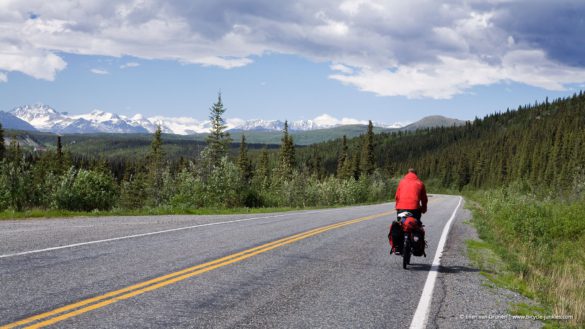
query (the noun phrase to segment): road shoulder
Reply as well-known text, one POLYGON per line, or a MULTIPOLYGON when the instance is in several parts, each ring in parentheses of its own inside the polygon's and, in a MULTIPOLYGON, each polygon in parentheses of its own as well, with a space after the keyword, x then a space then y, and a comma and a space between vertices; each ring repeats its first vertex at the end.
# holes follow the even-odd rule
POLYGON ((457 214, 444 249, 441 261, 441 267, 437 277, 436 285, 434 290, 428 328, 539 328, 543 326, 541 322, 533 320, 513 319, 510 314, 510 305, 522 303, 531 304, 530 300, 514 292, 494 286, 467 257, 467 249, 466 240, 479 240, 476 230, 469 222, 471 215, 470 211, 462 207, 457 214))

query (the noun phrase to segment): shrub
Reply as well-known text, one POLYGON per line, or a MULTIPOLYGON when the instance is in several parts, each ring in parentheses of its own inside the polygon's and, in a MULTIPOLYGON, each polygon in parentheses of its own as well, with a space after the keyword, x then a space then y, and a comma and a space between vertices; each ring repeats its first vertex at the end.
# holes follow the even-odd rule
POLYGON ((200 179, 192 172, 186 169, 184 169, 176 176, 174 184, 174 192, 170 197, 170 204, 173 208, 184 209, 190 209, 199 208, 204 206, 204 186, 200 179))
POLYGON ((124 209, 139 209, 143 208, 146 204, 148 199, 147 184, 147 178, 145 173, 138 171, 129 178, 121 183, 121 192, 119 206, 124 209))
POLYGON ((112 208, 117 198, 117 192, 115 183, 111 176, 98 172, 81 169, 77 170, 71 168, 63 177, 55 195, 56 208, 67 210, 87 211, 98 210, 108 210, 112 208))
POLYGON ((229 161, 227 157, 223 157, 218 166, 214 167, 205 185, 204 201, 206 206, 219 207, 228 207, 228 208, 241 206, 243 203, 241 193, 243 186, 237 166, 229 161))

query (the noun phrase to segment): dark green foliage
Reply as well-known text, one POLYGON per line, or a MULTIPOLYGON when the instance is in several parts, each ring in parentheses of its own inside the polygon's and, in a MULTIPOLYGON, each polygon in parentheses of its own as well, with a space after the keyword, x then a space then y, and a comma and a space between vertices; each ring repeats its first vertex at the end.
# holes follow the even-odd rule
POLYGON ((2 125, 0 122, 0 161, 2 161, 4 159, 5 155, 5 144, 4 135, 4 131, 2 127, 2 125))
POLYGON ((28 197, 27 188, 31 184, 27 181, 29 177, 27 165, 19 144, 14 137, 10 143, 7 153, 5 166, 3 174, 4 178, 4 186, 7 190, 8 204, 9 207, 17 211, 22 211, 28 202, 28 197))
POLYGON ((362 153, 361 158, 360 169, 361 173, 369 176, 374 172, 376 164, 375 162, 374 145, 374 140, 373 125, 370 119, 368 126, 368 130, 363 139, 362 153))
POLYGON ((138 166, 134 166, 128 169, 120 187, 120 199, 119 206, 124 209, 141 209, 146 205, 149 198, 148 191, 148 176, 145 170, 144 170, 138 166))
POLYGON ((269 158, 268 151, 265 147, 262 151, 260 159, 257 168, 256 172, 257 174, 256 176, 261 178, 263 179, 268 178, 270 177, 269 158))
POLYGON ((278 172, 281 179, 285 181, 291 179, 293 171, 296 165, 295 148, 292 136, 290 136, 288 129, 288 123, 289 122, 285 121, 282 140, 279 159, 280 159, 279 163, 278 172))
POLYGON ((164 153, 162 149, 161 129, 160 125, 155 132, 152 140, 150 153, 147 158, 148 166, 148 179, 146 188, 150 203, 155 206, 161 205, 162 201, 163 179, 163 173, 165 164, 164 161, 164 153))
POLYGON ((357 180, 359 179, 361 175, 360 164, 360 160, 359 153, 355 152, 354 156, 352 158, 351 167, 350 171, 354 179, 357 180))
POLYGON ((342 139, 342 144, 341 151, 338 158, 337 163, 337 169, 336 173, 338 178, 348 178, 349 176, 349 172, 347 169, 347 163, 350 162, 348 151, 347 140, 346 136, 344 135, 342 139))
POLYGON ((240 151, 237 163, 241 178, 244 182, 249 183, 252 177, 253 170, 251 162, 248 156, 248 150, 246 142, 246 139, 244 135, 242 135, 240 145, 240 151))
MULTIPOLYGON (((523 181, 536 186, 542 186, 569 197, 584 191, 585 151, 585 96, 579 95, 546 103, 519 107, 517 111, 509 111, 493 114, 458 127, 425 129, 414 132, 402 132, 373 134, 375 168, 379 168, 388 177, 398 177, 403 175, 409 167, 415 167, 421 177, 437 187, 459 189, 496 187, 518 181, 523 181)), ((306 159, 316 153, 321 156, 328 174, 335 174, 343 143, 339 140, 299 149, 299 158, 306 159)), ((363 159, 367 136, 347 141, 352 165, 353 176, 359 179, 368 161, 363 159)))
POLYGON ((61 136, 57 136, 57 148, 56 152, 57 164, 59 169, 62 170, 63 166, 63 151, 62 147, 61 136))

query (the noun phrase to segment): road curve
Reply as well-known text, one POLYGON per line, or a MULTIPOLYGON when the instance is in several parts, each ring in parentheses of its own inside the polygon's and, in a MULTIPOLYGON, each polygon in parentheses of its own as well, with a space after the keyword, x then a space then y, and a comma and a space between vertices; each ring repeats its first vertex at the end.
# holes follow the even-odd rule
POLYGON ((429 249, 426 258, 415 257, 409 270, 402 270, 400 257, 388 255, 387 235, 393 204, 256 215, 123 217, 12 221, 0 221, 0 325, 41 326, 53 324, 61 328, 95 327, 186 328, 261 327, 361 327, 409 327, 423 291, 444 225, 453 213, 460 199, 452 196, 433 196, 423 220, 426 226, 429 249))

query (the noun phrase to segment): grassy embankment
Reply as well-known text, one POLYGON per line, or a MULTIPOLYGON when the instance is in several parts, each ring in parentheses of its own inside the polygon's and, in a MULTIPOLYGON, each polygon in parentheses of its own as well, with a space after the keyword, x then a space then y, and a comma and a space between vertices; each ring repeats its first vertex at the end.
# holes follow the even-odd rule
POLYGON ((146 216, 169 215, 218 215, 241 214, 269 213, 276 212, 280 212, 300 210, 318 209, 316 208, 232 208, 223 209, 215 208, 179 209, 160 207, 162 208, 151 208, 136 210, 115 209, 107 211, 93 211, 89 212, 81 211, 51 210, 45 210, 41 209, 33 210, 26 210, 21 212, 10 210, 0 212, 0 220, 22 219, 43 218, 58 218, 81 217, 127 216, 146 216))
POLYGON ((281 212, 309 210, 314 210, 377 204, 384 202, 392 202, 393 198, 385 201, 359 203, 352 205, 342 205, 295 207, 265 207, 251 208, 247 207, 231 208, 201 208, 189 209, 168 207, 148 208, 135 210, 119 209, 115 209, 107 211, 93 211, 89 212, 83 211, 70 211, 53 209, 49 210, 38 209, 21 211, 6 210, 0 212, 0 220, 28 219, 47 218, 95 217, 116 216, 148 216, 171 215, 222 215, 245 214, 257 214, 281 212))
POLYGON ((511 187, 487 191, 468 193, 467 198, 472 201, 473 220, 482 241, 468 241, 468 250, 471 258, 478 263, 483 274, 496 284, 519 292, 538 301, 544 308, 522 305, 512 305, 512 312, 521 315, 550 316, 572 316, 572 320, 556 321, 546 321, 547 327, 585 327, 585 198, 569 200, 556 197, 548 197, 538 196, 515 187, 511 187))

